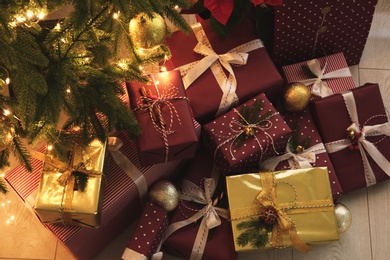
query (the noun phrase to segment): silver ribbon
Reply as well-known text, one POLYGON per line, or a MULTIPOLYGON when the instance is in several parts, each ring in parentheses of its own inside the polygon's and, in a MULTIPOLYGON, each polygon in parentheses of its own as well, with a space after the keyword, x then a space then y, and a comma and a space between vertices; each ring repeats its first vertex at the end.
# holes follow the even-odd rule
POLYGON ((320 62, 316 59, 314 59, 306 62, 310 70, 318 78, 313 78, 300 81, 302 83, 307 86, 313 84, 311 92, 314 95, 321 97, 325 97, 333 94, 333 92, 326 82, 324 80, 328 79, 337 78, 349 77, 351 74, 349 68, 344 68, 324 74, 327 67, 327 61, 321 70, 320 62))
POLYGON ((238 97, 236 93, 237 81, 231 64, 238 65, 245 65, 249 56, 248 52, 264 47, 263 43, 258 39, 243 44, 231 50, 224 54, 217 54, 213 49, 200 23, 192 24, 192 29, 199 43, 194 47, 194 52, 198 53, 206 57, 202 59, 182 66, 178 68, 182 75, 183 82, 185 89, 189 88, 192 83, 209 68, 210 68, 223 93, 219 107, 215 117, 217 117, 222 114, 226 113, 231 106, 238 104, 238 97), (223 69, 224 68, 230 73, 227 77, 223 69))
MULTIPOLYGON (((389 122, 384 123, 370 126, 365 125, 360 129, 357 110, 355 100, 352 92, 350 91, 342 94, 347 109, 352 123, 347 129, 347 131, 352 130, 356 133, 361 133, 361 134, 357 141, 358 146, 362 159, 364 168, 366 183, 368 187, 376 183, 376 178, 374 174, 370 164, 366 153, 368 153, 375 162, 386 174, 390 176, 390 163, 381 153, 374 144, 367 140, 366 137, 371 136, 379 136, 381 135, 390 136, 390 126, 389 122)), ((325 146, 328 152, 329 153, 333 153, 347 148, 351 145, 351 141, 347 139, 342 139, 334 142, 326 143, 325 146)), ((386 116, 384 115, 377 115, 380 116, 386 116)))
POLYGON ((302 153, 296 154, 290 151, 287 145, 286 152, 282 155, 270 158, 264 161, 260 165, 260 169, 262 169, 270 171, 274 171, 277 165, 281 162, 287 160, 291 169, 295 169, 312 168, 312 164, 314 164, 316 160, 316 154, 326 153, 325 147, 323 143, 319 143, 306 149, 302 153))
POLYGON ((213 170, 212 178, 204 178, 204 191, 198 186, 187 180, 183 180, 182 187, 182 192, 181 196, 182 200, 192 201, 201 204, 206 205, 189 218, 172 224, 168 227, 163 240, 164 240, 177 230, 195 222, 202 218, 194 243, 191 254, 190 260, 201 260, 204 251, 209 230, 218 226, 221 224, 220 216, 226 219, 229 218, 228 210, 223 208, 215 207, 212 197, 219 179, 219 173, 213 170))
POLYGON ((138 168, 119 150, 123 145, 123 141, 116 137, 108 137, 108 149, 112 157, 117 164, 131 179, 135 184, 138 190, 139 195, 142 205, 146 201, 146 197, 148 190, 147 182, 144 176, 138 168))

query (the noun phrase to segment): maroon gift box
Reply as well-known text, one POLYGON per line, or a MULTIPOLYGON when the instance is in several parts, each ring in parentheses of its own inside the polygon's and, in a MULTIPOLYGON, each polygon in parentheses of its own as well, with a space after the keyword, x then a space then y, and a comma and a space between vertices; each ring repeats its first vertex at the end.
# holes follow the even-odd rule
MULTIPOLYGON (((366 174, 365 170, 366 166, 363 162, 361 152, 357 149, 355 141, 348 141, 347 134, 347 130, 352 124, 346 105, 343 97, 346 93, 341 94, 336 94, 314 102, 312 105, 313 116, 329 154, 331 160, 344 193, 347 193, 373 184, 375 183, 367 183, 365 176, 366 174), (344 143, 348 147, 332 153, 332 148, 327 145, 336 143, 340 144, 344 143)), ((372 126, 378 124, 388 124, 388 120, 378 84, 368 84, 351 90, 349 93, 352 93, 355 100, 358 117, 358 122, 361 131, 363 126, 372 126)), ((388 160, 390 159, 390 138, 382 134, 378 136, 366 136, 365 140, 372 142, 382 155, 388 160)), ((375 162, 370 155, 367 154, 369 164, 374 172, 377 182, 390 178, 375 162)))
MULTIPOLYGON (((344 69, 346 74, 349 72, 349 76, 345 77, 340 77, 325 79, 323 79, 323 83, 324 81, 334 93, 340 93, 344 91, 349 90, 356 87, 350 72, 343 53, 334 54, 318 58, 317 59, 320 65, 320 70, 323 70, 325 67, 324 74, 325 76, 329 73, 333 73, 344 69)), ((313 79, 314 75, 312 76, 308 75, 302 67, 304 66, 308 68, 308 63, 309 62, 305 61, 282 67, 283 73, 287 83, 294 82, 301 82, 305 80, 313 79)), ((312 95, 312 100, 320 98, 312 94, 312 95)), ((313 87, 313 84, 309 84, 311 85, 307 85, 311 91, 313 87)))
MULTIPOLYGON (((265 48, 261 48, 248 52, 249 56, 246 65, 238 66, 232 66, 237 82, 237 87, 236 92, 240 104, 243 103, 259 93, 264 92, 272 102, 276 101, 283 84, 283 79, 275 67, 265 48)), ((208 123, 215 118, 222 96, 222 91, 210 69, 208 69, 198 78, 186 90, 194 115, 195 119, 202 124, 208 123)), ((256 39, 256 29, 252 20, 247 16, 243 21, 231 34, 227 39, 220 39, 210 26, 209 21, 201 21, 204 31, 214 51, 218 54, 223 54, 240 45, 256 39)), ((177 31, 167 38, 167 43, 170 48, 173 57, 167 61, 166 65, 169 70, 197 61, 205 57, 193 51, 198 42, 194 34, 195 33, 187 34, 181 31, 177 31)))
POLYGON ((224 175, 230 175, 239 173, 243 173, 247 171, 258 167, 260 160, 264 160, 277 154, 284 151, 291 132, 290 128, 263 93, 261 93, 245 103, 214 120, 203 127, 205 144, 208 150, 214 157, 215 163, 224 175), (252 107, 256 100, 263 102, 263 106, 260 111, 259 116, 263 115, 270 110, 270 116, 264 121, 259 123, 257 128, 253 128, 254 136, 246 136, 245 132, 247 124, 236 124, 240 119, 240 110, 244 107, 252 107), (236 145, 237 138, 245 138, 243 144, 239 146, 236 145))
MULTIPOLYGON (((141 164, 145 166, 158 163, 169 161, 187 159, 193 158, 197 147, 198 139, 194 127, 193 120, 184 88, 178 71, 172 71, 155 74, 153 74, 154 80, 150 84, 146 85, 136 82, 127 82, 127 88, 131 106, 143 132, 137 138, 137 145, 139 152, 141 164), (137 109, 142 101, 140 91, 140 87, 145 87, 146 91, 150 91, 152 101, 157 98, 160 104, 154 107, 159 106, 165 125, 165 130, 170 131, 166 136, 165 141, 163 130, 156 125, 156 121, 152 119, 148 109, 137 109)), ((154 110, 153 114, 157 119, 159 112, 154 110)))
MULTIPOLYGON (((230 222, 226 218, 220 217, 221 221, 220 225, 210 230, 208 236, 203 239, 207 239, 202 259, 216 260, 218 259, 231 260, 236 259, 237 255, 234 249, 234 245, 230 222)), ((190 259, 191 253, 198 230, 199 230, 202 218, 192 223, 179 229, 166 238, 163 244, 163 251, 170 255, 176 256, 185 259, 190 259)), ((213 160, 200 148, 190 165, 185 179, 197 185, 204 190, 204 178, 210 178, 213 171, 213 160)), ((195 214, 205 206, 197 203, 182 200, 178 207, 173 213, 170 219, 170 224, 174 225, 181 221, 188 219, 195 214)), ((220 176, 220 181, 212 197, 213 201, 218 197, 225 194, 224 198, 227 205, 226 196, 226 192, 222 192, 225 189, 224 178, 220 176)), ((217 207, 222 207, 217 203, 217 207)))
MULTIPOLYGON (((293 131, 292 137, 295 133, 294 129, 297 129, 296 135, 297 133, 302 143, 307 137, 311 141, 307 143, 307 148, 315 148, 311 150, 315 155, 315 161, 311 161, 311 156, 307 156, 307 160, 311 165, 313 167, 327 167, 329 175, 330 183, 333 197, 339 197, 343 192, 335 171, 325 148, 309 108, 308 108, 300 113, 293 113, 283 112, 283 118, 293 131)), ((281 156, 277 156, 263 162, 262 164, 266 169, 279 171, 287 169, 297 169, 302 167, 290 157, 288 159, 280 160, 281 156), (272 169, 267 168, 270 162, 277 163, 276 167, 272 169)), ((291 141, 292 136, 287 146, 289 146, 291 141)), ((306 156, 303 152, 301 156, 306 156)), ((296 151, 290 151, 294 153, 296 151)))
POLYGON ((148 202, 145 206, 139 219, 136 227, 122 256, 122 260, 143 259, 150 259, 158 248, 165 232, 168 222, 167 211, 160 207, 150 202, 148 202))
POLYGON ((312 59, 318 57, 339 52, 343 52, 349 67, 359 63, 370 29, 377 0, 357 0, 352 2, 320 0, 309 2, 305 0, 285 0, 281 6, 275 7, 275 16, 274 43, 272 57, 277 67, 312 59))
MULTIPOLYGON (((135 183, 113 160, 110 155, 108 161, 109 166, 107 175, 105 177, 106 185, 102 208, 101 224, 99 228, 95 229, 72 226, 64 226, 60 224, 44 224, 69 251, 72 254, 78 259, 91 259, 96 255, 113 240, 138 217, 141 212, 144 205, 140 199, 139 191, 135 183)), ((182 169, 187 162, 185 161, 177 161, 144 167, 141 166, 138 156, 135 142, 130 140, 123 132, 117 136, 123 141, 123 146, 120 150, 135 166, 142 174, 146 180, 148 188, 160 179, 172 177, 182 169)), ((36 159, 33 159, 34 172, 30 173, 26 172, 23 166, 18 166, 6 175, 5 179, 21 198, 29 209, 33 208, 35 197, 35 192, 38 187, 40 178, 40 172, 42 168, 42 162, 36 159)), ((44 148, 39 151, 43 152, 44 148)))

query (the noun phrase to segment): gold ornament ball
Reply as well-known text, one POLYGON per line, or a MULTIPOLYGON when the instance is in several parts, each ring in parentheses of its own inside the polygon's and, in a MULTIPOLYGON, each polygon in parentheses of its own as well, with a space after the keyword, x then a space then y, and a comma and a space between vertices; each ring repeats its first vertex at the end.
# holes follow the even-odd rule
POLYGON ((15 129, 13 125, 12 124, 10 119, 4 115, 1 115, 0 118, 0 151, 2 151, 8 148, 13 142, 14 137, 15 133, 15 129))
POLYGON ((165 180, 161 180, 154 184, 149 193, 149 200, 153 203, 161 207, 167 211, 171 211, 175 209, 177 206, 180 200, 180 194, 176 187, 170 182, 165 180))
POLYGON ((335 211, 337 226, 338 230, 340 234, 345 232, 348 230, 352 223, 352 215, 349 209, 344 205, 340 203, 339 203, 335 205, 335 211))
POLYGON ((163 17, 156 13, 152 13, 153 18, 147 14, 142 12, 137 15, 130 21, 129 26, 129 34, 131 39, 137 48, 141 48, 148 49, 163 43, 167 34, 167 26, 163 17))
POLYGON ((307 87, 303 84, 298 82, 294 82, 288 84, 284 86, 282 98, 283 105, 286 111, 295 113, 302 112, 307 106, 310 100, 310 98, 311 94, 307 87))

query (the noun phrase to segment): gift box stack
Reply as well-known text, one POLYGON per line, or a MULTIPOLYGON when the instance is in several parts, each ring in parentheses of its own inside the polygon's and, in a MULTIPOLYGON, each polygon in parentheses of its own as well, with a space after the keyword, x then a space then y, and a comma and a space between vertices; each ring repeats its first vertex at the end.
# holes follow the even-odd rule
MULTIPOLYGON (((283 5, 275 9, 275 40, 273 53, 268 53, 257 35, 252 15, 246 16, 226 39, 221 39, 214 30, 211 21, 198 18, 189 35, 177 30, 165 40, 173 55, 165 64, 167 71, 148 75, 149 83, 126 82, 127 101, 141 126, 142 133, 133 141, 121 132, 107 140, 107 157, 100 151, 100 168, 92 171, 101 173, 98 178, 106 187, 88 182, 88 189, 95 190, 87 200, 96 202, 96 208, 86 210, 96 218, 90 222, 82 213, 85 208, 77 208, 79 190, 66 192, 57 177, 77 168, 77 163, 66 163, 63 169, 53 170, 47 157, 36 161, 41 179, 21 180, 23 170, 19 167, 7 175, 6 179, 30 208, 78 259, 90 259, 126 226, 138 217, 137 224, 121 259, 150 259, 165 253, 185 259, 235 259, 240 251, 292 247, 303 253, 312 250, 312 245, 337 241, 340 233, 334 207, 341 195, 387 180, 390 175, 390 126, 377 83, 356 87, 348 67, 359 61, 361 49, 346 50, 342 41, 330 48, 327 40, 337 38, 327 33, 337 32, 339 9, 337 4, 316 4, 315 9, 323 15, 318 24, 312 22, 309 29, 303 26, 302 30, 314 31, 314 47, 297 43, 303 51, 288 51, 280 37, 287 35, 283 22, 292 2, 297 5, 298 1, 286 1, 283 5), (308 93, 304 107, 295 112, 286 108, 284 92, 295 84, 308 93), (152 185, 164 179, 170 184, 159 189, 158 201, 145 201, 152 185), (287 57, 280 49, 290 53, 303 53, 298 57, 287 57), (92 240, 91 246, 79 243, 87 239, 92 240), (49 206, 47 196, 57 197, 49 206), (173 193, 172 187, 178 189, 179 193, 173 193), (102 165, 109 167, 104 172, 102 165), (172 202, 175 206, 165 207, 172 202), (215 250, 223 245, 223 250, 215 250)), ((363 6, 370 7, 365 15, 370 16, 374 3, 360 1, 363 6)), ((363 39, 367 35, 359 33, 357 45, 364 46, 363 39)), ((88 146, 81 149, 92 157, 88 146)))

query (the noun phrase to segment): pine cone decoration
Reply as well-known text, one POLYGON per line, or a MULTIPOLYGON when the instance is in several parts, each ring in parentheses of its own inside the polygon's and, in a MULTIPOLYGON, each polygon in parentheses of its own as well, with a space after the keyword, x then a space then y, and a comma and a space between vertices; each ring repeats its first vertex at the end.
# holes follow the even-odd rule
POLYGON ((261 213, 260 218, 263 219, 264 223, 268 224, 269 225, 274 225, 276 223, 277 219, 277 213, 275 209, 273 208, 267 208, 261 213))

